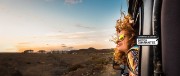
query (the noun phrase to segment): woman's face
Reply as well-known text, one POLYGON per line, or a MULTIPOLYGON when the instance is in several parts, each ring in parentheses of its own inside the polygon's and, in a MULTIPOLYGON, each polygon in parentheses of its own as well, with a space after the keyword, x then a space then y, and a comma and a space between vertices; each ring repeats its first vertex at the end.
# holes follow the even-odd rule
POLYGON ((119 51, 122 51, 126 53, 130 48, 131 41, 130 40, 130 36, 129 36, 127 31, 123 30, 122 31, 118 33, 118 37, 117 46, 116 46, 119 51))

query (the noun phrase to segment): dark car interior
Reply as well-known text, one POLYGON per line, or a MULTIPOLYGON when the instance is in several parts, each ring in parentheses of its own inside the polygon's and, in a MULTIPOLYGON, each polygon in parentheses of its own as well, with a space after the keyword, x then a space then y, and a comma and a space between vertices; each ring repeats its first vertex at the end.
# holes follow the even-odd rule
POLYGON ((128 13, 132 16, 135 21, 135 27, 137 31, 138 29, 138 35, 154 35, 158 36, 158 45, 156 46, 142 46, 140 47, 139 56, 139 68, 141 69, 138 69, 139 73, 138 72, 139 76, 179 76, 178 72, 180 68, 180 44, 179 46, 180 40, 180 7, 179 9, 180 4, 180 0, 128 0, 128 13))

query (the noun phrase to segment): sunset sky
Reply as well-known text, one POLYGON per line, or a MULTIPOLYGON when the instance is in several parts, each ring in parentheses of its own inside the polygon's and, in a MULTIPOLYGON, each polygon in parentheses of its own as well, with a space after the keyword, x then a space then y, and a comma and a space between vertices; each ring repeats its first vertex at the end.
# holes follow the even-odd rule
POLYGON ((120 16, 120 7, 122 3, 123 9, 126 12, 127 6, 126 0, 70 0, 0 0, 0 52, 18 52, 23 51, 27 49, 31 49, 36 51, 41 50, 55 50, 59 49, 60 50, 67 49, 70 47, 74 47, 71 49, 78 49, 92 47, 99 49, 106 48, 112 48, 116 46, 113 42, 109 41, 115 32, 115 27, 116 21, 120 16))

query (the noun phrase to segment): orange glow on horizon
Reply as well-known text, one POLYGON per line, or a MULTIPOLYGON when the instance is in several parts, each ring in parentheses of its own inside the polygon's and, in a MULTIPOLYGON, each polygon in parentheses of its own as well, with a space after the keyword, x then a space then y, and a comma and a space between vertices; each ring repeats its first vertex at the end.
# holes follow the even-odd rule
POLYGON ((57 47, 57 45, 45 47, 36 46, 38 47, 34 46, 29 47, 25 46, 27 47, 24 46, 18 47, 18 51, 16 52, 22 52, 26 50, 34 50, 34 52, 36 52, 40 50, 50 51, 53 50, 71 50, 84 49, 91 47, 95 48, 96 49, 104 49, 113 48, 113 45, 109 46, 111 45, 103 44, 93 44, 95 45, 89 44, 82 44, 78 45, 75 45, 71 46, 71 48, 67 46, 68 47, 63 47, 59 45, 57 47))

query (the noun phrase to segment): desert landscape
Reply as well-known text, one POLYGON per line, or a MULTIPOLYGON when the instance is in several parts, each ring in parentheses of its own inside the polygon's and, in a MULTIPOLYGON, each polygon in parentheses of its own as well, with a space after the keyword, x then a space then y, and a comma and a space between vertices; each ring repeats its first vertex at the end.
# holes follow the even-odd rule
POLYGON ((104 49, 98 50, 90 48, 88 49, 72 50, 72 51, 57 53, 47 52, 49 53, 0 53, 0 76, 118 76, 120 75, 118 70, 114 70, 112 67, 112 63, 113 51, 112 49, 104 49))

